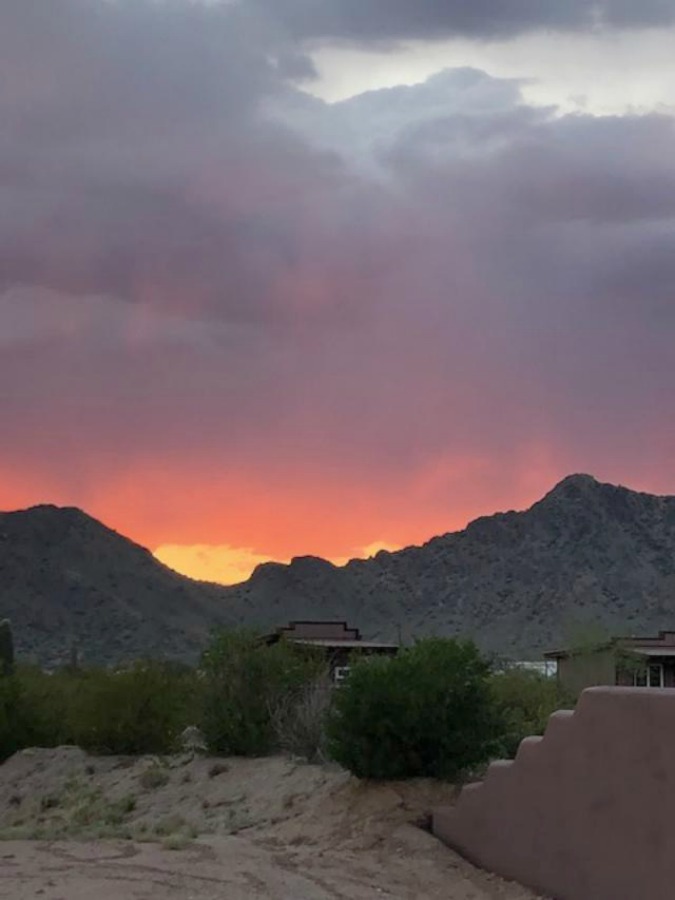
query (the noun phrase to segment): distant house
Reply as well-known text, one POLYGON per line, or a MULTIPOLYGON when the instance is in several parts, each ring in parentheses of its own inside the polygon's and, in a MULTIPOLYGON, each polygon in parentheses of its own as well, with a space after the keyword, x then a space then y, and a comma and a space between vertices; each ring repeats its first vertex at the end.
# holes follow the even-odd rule
POLYGON ((267 645, 272 645, 283 639, 299 644, 320 648, 324 653, 334 681, 339 683, 347 676, 351 659, 356 651, 360 655, 381 655, 392 656, 399 652, 399 644, 395 643, 363 640, 359 630, 348 626, 345 621, 292 621, 288 625, 278 628, 275 632, 265 635, 263 639, 267 645))
POLYGON ((576 694, 585 688, 596 685, 643 686, 652 687, 675 687, 675 631, 663 631, 654 637, 616 637, 590 648, 581 650, 558 650, 545 653, 544 658, 557 662, 557 678, 561 687, 576 694))
POLYGON ((557 673, 557 666, 555 660, 548 659, 544 661, 533 661, 529 660, 523 661, 516 661, 509 663, 510 668, 519 669, 532 672, 545 677, 554 677, 557 673))

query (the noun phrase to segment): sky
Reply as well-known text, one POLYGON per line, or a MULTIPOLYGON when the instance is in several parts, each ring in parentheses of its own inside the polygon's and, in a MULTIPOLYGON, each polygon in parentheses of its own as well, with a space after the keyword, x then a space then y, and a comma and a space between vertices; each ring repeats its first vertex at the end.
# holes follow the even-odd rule
POLYGON ((264 561, 314 553, 338 562, 427 540, 497 510, 525 508, 572 471, 655 493, 675 493, 675 14, 675 0, 472 0, 4 0, 0 6, 0 265, 0 509, 9 510, 42 503, 78 506, 150 549, 165 563, 195 577, 232 583, 264 561))

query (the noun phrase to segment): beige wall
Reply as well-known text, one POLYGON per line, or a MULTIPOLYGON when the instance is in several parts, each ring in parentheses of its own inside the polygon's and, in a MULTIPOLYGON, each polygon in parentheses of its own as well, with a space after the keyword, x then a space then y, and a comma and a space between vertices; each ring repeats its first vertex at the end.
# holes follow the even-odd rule
POLYGON ((527 738, 520 746, 515 761, 492 763, 484 782, 464 788, 455 807, 435 811, 432 828, 438 837, 476 863, 503 876, 520 882, 558 900, 674 900, 675 888, 675 689, 600 687, 584 691, 575 712, 560 712, 553 715, 543 738, 527 738))
POLYGON ((616 677, 616 655, 612 648, 593 652, 573 654, 567 658, 558 659, 558 678, 560 686, 565 690, 576 696, 585 688, 600 685, 611 686, 615 685, 616 677))

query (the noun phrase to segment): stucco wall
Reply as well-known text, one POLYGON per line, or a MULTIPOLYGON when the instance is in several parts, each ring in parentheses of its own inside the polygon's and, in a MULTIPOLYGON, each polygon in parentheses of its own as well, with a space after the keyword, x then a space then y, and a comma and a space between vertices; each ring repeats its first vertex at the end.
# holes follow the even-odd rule
POLYGON ((675 897, 675 689, 596 687, 583 692, 575 712, 560 712, 552 715, 544 738, 527 738, 520 746, 515 761, 493 762, 483 783, 466 786, 455 807, 436 810, 433 819, 434 834, 474 862, 507 878, 512 878, 558 900, 671 900, 675 897))
POLYGON ((611 649, 576 654, 558 660, 558 680, 562 687, 576 696, 585 688, 598 685, 614 686, 616 681, 616 653, 611 649))

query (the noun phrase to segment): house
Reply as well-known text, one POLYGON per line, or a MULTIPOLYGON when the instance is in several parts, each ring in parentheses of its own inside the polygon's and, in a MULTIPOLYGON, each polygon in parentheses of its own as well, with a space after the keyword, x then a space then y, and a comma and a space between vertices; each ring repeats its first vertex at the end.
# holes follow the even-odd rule
POLYGON ((399 644, 395 643, 363 640, 359 629, 350 627, 343 621, 313 621, 293 621, 262 638, 267 645, 272 645, 283 639, 299 644, 321 649, 324 653, 334 680, 337 684, 344 679, 348 673, 351 658, 355 652, 361 655, 380 655, 393 656, 399 651, 399 644))
POLYGON ((544 654, 545 660, 554 660, 557 664, 557 676, 560 686, 576 695, 584 688, 597 685, 643 686, 654 687, 675 687, 675 631, 663 631, 653 637, 616 637, 587 649, 550 651, 544 654))

